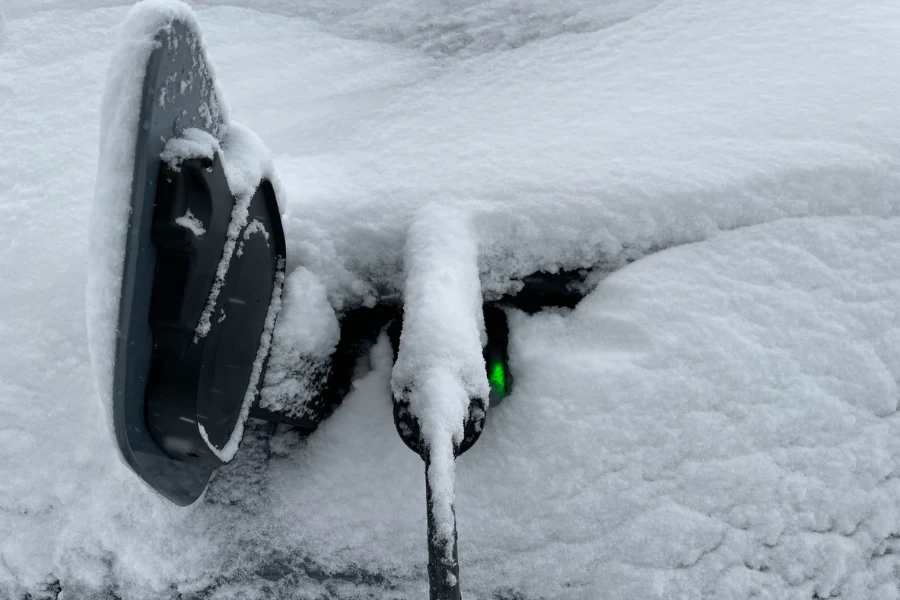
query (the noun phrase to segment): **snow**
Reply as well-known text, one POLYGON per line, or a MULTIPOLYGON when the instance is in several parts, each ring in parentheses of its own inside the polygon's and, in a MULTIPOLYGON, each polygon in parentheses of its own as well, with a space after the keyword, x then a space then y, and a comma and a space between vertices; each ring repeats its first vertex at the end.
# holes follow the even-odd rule
POLYGON ((176 224, 192 232, 195 236, 199 237, 205 234, 206 231, 201 221, 188 209, 183 216, 175 219, 176 224))
MULTIPOLYGON (((815 589, 824 598, 831 581, 839 581, 841 597, 875 598, 877 589, 894 585, 894 557, 883 546, 897 526, 897 414, 872 410, 872 406, 897 405, 896 371, 883 371, 893 355, 879 358, 896 334, 898 219, 835 218, 787 220, 721 235, 708 242, 669 249, 611 274, 574 312, 514 313, 511 360, 518 384, 512 396, 490 413, 482 440, 457 461, 458 512, 463 589, 478 598, 509 588, 534 597, 589 597, 599 584, 614 598, 700 597, 699 589, 713 597, 811 597, 815 589)), ((395 573, 401 557, 421 555, 421 463, 394 437, 385 391, 391 368, 377 370, 359 383, 358 390, 303 448, 287 434, 277 441, 268 493, 284 511, 273 516, 288 519, 293 506, 315 506, 317 517, 296 526, 319 556, 334 556, 338 565, 371 564, 369 549, 384 546, 384 572, 395 573), (366 515, 353 513, 354 498, 366 498, 366 515), (420 518, 398 521, 405 511, 414 511, 420 518)))
POLYGON ((168 139, 160 157, 167 165, 171 169, 177 172, 181 163, 187 160, 197 158, 205 158, 212 160, 215 154, 221 150, 219 140, 208 132, 195 128, 187 128, 182 133, 180 137, 168 139))
POLYGON ((339 342, 340 330, 338 320, 334 310, 328 300, 325 288, 311 272, 299 266, 286 278, 281 310, 279 314, 265 377, 265 384, 260 397, 260 407, 294 417, 305 415, 306 407, 321 390, 327 376, 330 356, 339 342))
MULTIPOLYGON (((329 326, 311 345, 325 352, 336 336, 334 311, 406 292, 405 248, 420 207, 433 203, 467 214, 483 292, 497 295, 535 268, 597 265, 599 286, 576 310, 511 315, 513 395, 489 412, 483 438, 455 464, 462 589, 467 597, 636 598, 811 598, 896 599, 899 547, 897 383, 900 367, 898 232, 898 79, 900 15, 892 2, 836 0, 610 2, 470 0, 452 8, 436 2, 264 2, 245 7, 203 2, 196 14, 235 117, 264 139, 281 180, 289 260, 284 313, 294 292, 299 316, 273 332, 294 354, 303 351, 303 314, 329 326)), ((421 597, 425 592, 423 463, 397 437, 391 417, 391 352, 383 339, 343 406, 308 439, 250 422, 239 454, 217 476, 197 506, 177 510, 145 489, 119 461, 96 399, 110 357, 102 352, 118 295, 110 275, 122 267, 114 226, 87 240, 88 229, 121 216, 116 205, 89 210, 98 174, 119 194, 129 182, 110 178, 96 151, 134 123, 126 98, 100 104, 106 72, 127 7, 104 0, 4 4, 5 28, 0 35, 0 273, 0 445, 0 596, 121 597, 421 597), (89 303, 81 303, 88 259, 104 249, 109 263, 89 276, 89 303), (115 120, 100 120, 117 101, 115 120)), ((268 170, 257 161, 238 161, 228 176, 240 189, 268 170)), ((240 134, 222 147, 247 156, 258 140, 240 134)), ((139 77, 122 62, 112 76, 139 77)), ((150 50, 135 36, 135 53, 150 50)))
POLYGON ((256 219, 247 224, 235 255, 239 257, 243 256, 243 250, 245 241, 249 240, 250 236, 256 233, 261 234, 268 244, 269 237, 269 233, 261 222, 256 219))

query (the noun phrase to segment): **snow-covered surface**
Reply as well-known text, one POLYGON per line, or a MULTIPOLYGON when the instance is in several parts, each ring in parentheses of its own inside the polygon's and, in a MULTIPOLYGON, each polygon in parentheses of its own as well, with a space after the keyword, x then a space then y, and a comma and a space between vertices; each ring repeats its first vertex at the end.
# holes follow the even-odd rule
MULTIPOLYGON (((247 8, 205 1, 196 13, 234 116, 265 140, 284 185, 289 272, 303 264, 335 309, 403 291, 405 235, 418 208, 429 202, 464 205, 478 246, 482 289, 495 293, 537 266, 620 266, 662 248, 708 239, 639 260, 607 278, 577 310, 512 318, 513 396, 491 412, 483 438, 457 462, 456 482, 463 592, 469 597, 626 598, 898 598, 900 424, 896 417, 900 363, 900 222, 900 79, 900 15, 894 2, 762 0, 607 2, 486 0, 449 8, 443 2, 294 2, 263 0, 247 8), (719 230, 778 221, 725 234, 719 230)), ((38 1, 0 3, 6 24, 0 35, 0 308, 0 596, 53 595, 59 586, 67 598, 268 597, 421 597, 426 589, 422 463, 395 435, 390 408, 391 353, 385 342, 374 349, 369 372, 330 420, 307 440, 252 424, 236 460, 217 475, 203 500, 190 510, 171 507, 144 488, 113 455, 88 358, 83 293, 100 126, 100 97, 118 26, 128 10, 113 0, 38 1)))
POLYGON ((404 261, 406 276, 403 300, 403 325, 397 361, 393 369, 392 390, 396 397, 409 404, 409 410, 419 423, 423 440, 427 444, 439 440, 449 446, 461 444, 470 399, 481 398, 486 402, 489 391, 482 351, 482 342, 485 335, 478 267, 477 245, 471 234, 468 215, 459 210, 430 206, 419 213, 409 232, 404 261))

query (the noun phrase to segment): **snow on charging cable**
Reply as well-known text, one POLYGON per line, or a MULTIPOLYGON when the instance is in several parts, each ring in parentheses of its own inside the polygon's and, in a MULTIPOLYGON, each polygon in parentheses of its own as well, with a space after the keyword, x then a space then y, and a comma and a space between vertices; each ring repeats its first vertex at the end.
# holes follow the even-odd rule
MULTIPOLYGON (((477 398, 487 403, 489 391, 482 351, 484 330, 477 247, 469 225, 469 217, 460 209, 429 204, 416 218, 410 228, 405 248, 405 266, 404 317, 398 357, 392 376, 392 388, 396 401, 408 404, 408 410, 419 425, 421 448, 427 461, 437 533, 444 542, 450 542, 454 533, 453 499, 455 482, 453 464, 456 449, 463 441, 465 424, 471 400, 477 398)), ((441 544, 449 550, 453 545, 441 544)))
POLYGON ((487 398, 489 391, 482 351, 484 327, 476 242, 471 233, 467 217, 461 210, 431 205, 423 210, 410 228, 405 249, 406 284, 404 294, 404 318, 398 358, 392 374, 392 386, 395 396, 409 402, 410 413, 419 421, 424 443, 448 434, 456 445, 462 442, 464 423, 471 398, 487 398), (453 397, 425 394, 424 381, 434 377, 449 378, 461 386, 461 394, 453 397))

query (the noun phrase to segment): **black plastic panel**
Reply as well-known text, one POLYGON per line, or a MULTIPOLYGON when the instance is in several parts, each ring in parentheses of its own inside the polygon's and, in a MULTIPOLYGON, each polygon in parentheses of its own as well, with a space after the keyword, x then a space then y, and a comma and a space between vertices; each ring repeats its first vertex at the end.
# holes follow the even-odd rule
MULTIPOLYGON (((167 141, 189 128, 200 129, 220 139, 224 125, 218 109, 219 103, 197 33, 184 23, 175 20, 156 34, 157 45, 146 65, 135 151, 130 219, 128 224, 120 301, 113 388, 113 418, 119 448, 128 465, 153 488, 177 504, 188 505, 200 496, 219 461, 198 442, 197 420, 205 424, 212 439, 221 441, 236 418, 236 398, 243 399, 247 387, 247 356, 255 358, 262 332, 220 328, 235 312, 213 326, 202 347, 193 345, 193 332, 209 296, 213 275, 221 259, 224 236, 234 201, 225 184, 220 163, 187 162, 176 177, 161 164, 160 156, 167 141), (189 209, 207 231, 199 237, 172 222, 189 209), (217 381, 225 382, 224 399, 205 393, 217 381), (243 366, 235 370, 227 366, 239 363, 243 366), (232 345, 241 350, 221 350, 232 345)), ((251 205, 252 218, 264 219, 271 238, 264 249, 256 234, 245 245, 245 256, 233 263, 219 298, 250 298, 254 303, 268 306, 276 264, 273 257, 284 257, 284 240, 272 187, 263 181, 251 205), (254 292, 240 291, 251 286, 254 292)), ((237 326, 257 330, 261 311, 233 319, 237 326)))
POLYGON ((237 236, 227 273, 209 317, 209 332, 202 336, 196 333, 219 269, 234 204, 218 157, 213 161, 195 159, 182 163, 176 171, 162 166, 151 237, 157 254, 149 319, 153 338, 152 364, 145 397, 147 426, 152 436, 168 455, 180 461, 203 463, 215 467, 222 463, 199 433, 202 426, 211 444, 222 450, 237 425, 251 379, 279 267, 284 258, 284 242, 277 205, 271 185, 263 180, 251 201, 247 224, 237 236), (177 221, 189 213, 204 230, 199 236, 177 221))

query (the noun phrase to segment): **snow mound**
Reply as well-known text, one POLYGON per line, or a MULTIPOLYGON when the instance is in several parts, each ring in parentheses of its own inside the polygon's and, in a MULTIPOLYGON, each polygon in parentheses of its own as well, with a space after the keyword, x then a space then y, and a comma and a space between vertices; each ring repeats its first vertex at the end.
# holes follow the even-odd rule
POLYGON ((330 369, 330 357, 339 340, 340 330, 335 311, 329 303, 324 286, 306 268, 298 267, 286 279, 282 308, 279 316, 260 400, 260 407, 294 417, 302 417, 306 412, 306 407, 323 391, 330 369))

